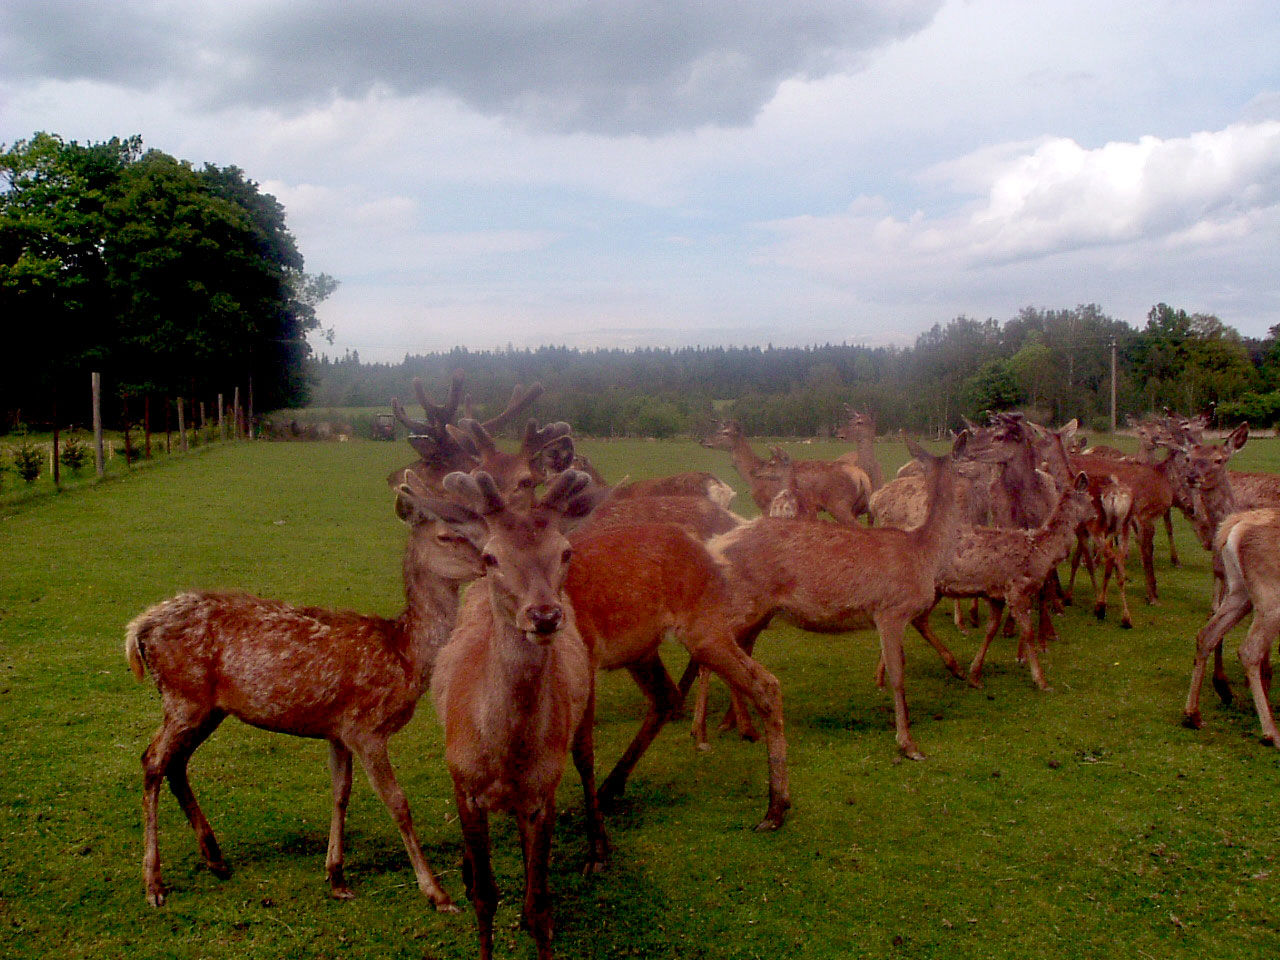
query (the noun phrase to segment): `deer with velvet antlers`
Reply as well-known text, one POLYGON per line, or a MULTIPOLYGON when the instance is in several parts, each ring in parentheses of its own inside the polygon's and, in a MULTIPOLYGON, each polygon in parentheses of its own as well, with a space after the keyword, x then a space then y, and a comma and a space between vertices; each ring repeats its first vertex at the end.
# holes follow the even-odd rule
POLYGON ((468 594, 451 639, 438 658, 432 681, 433 698, 445 731, 446 753, 464 838, 464 879, 477 916, 481 960, 492 955, 493 919, 499 897, 490 862, 489 813, 507 811, 517 819, 525 862, 524 923, 534 936, 539 958, 551 957, 552 920, 547 878, 555 816, 555 793, 570 752, 583 782, 591 855, 588 871, 602 869, 608 857, 608 844, 595 795, 592 736, 597 652, 579 633, 564 588, 573 551, 563 529, 589 511, 594 500, 582 494, 589 481, 586 474, 567 470, 526 510, 510 506, 489 474, 479 471, 473 476, 454 472, 443 483, 486 530, 480 556, 487 570, 482 587, 468 594))

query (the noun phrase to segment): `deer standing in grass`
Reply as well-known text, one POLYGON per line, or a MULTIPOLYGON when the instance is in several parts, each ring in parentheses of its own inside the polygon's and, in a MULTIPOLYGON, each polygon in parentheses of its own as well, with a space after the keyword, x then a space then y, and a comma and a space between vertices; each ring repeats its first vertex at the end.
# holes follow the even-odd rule
POLYGON ((591 509, 579 495, 590 481, 586 474, 566 470, 528 510, 511 509, 489 474, 450 474, 443 483, 487 530, 481 553, 487 572, 482 587, 468 594, 450 642, 439 655, 432 680, 432 695, 445 731, 446 753, 464 839, 464 879, 477 916, 481 960, 492 955, 493 921, 498 895, 490 860, 488 817, 493 810, 511 812, 518 822, 525 865, 524 923, 531 930, 541 960, 551 957, 552 920, 547 878, 555 816, 555 793, 570 752, 583 782, 591 856, 588 870, 602 869, 608 857, 608 845, 594 790, 593 729, 597 650, 580 634, 564 588, 573 552, 562 528, 591 509))
MULTIPOLYGON (((1019 629, 1019 652, 1025 654, 1034 683, 1043 690, 1049 689, 1037 654, 1044 644, 1036 635, 1032 614, 1042 586, 1049 574, 1068 555, 1077 538, 1077 528, 1096 514, 1086 475, 1081 474, 1063 491, 1049 517, 1038 527, 1030 530, 990 527, 969 527, 963 532, 949 563, 944 566, 936 585, 939 597, 984 597, 991 603, 992 611, 986 635, 969 669, 969 684, 979 686, 985 656, 1001 622, 1005 606, 1019 629)), ((926 615, 916 623, 927 638, 933 630, 926 615)))
POLYGON ((221 878, 230 871, 188 781, 189 757, 229 714, 262 729, 328 741, 333 801, 326 869, 333 897, 354 896, 343 875, 343 832, 352 776, 352 755, 357 756, 399 829, 422 892, 440 910, 457 910, 429 868, 413 827, 409 806, 387 756, 388 739, 409 721, 429 679, 436 656, 453 627, 462 586, 484 573, 476 546, 479 528, 452 504, 401 487, 396 510, 411 528, 403 563, 408 606, 398 620, 306 607, 235 593, 182 593, 150 608, 127 625, 125 651, 129 665, 140 682, 149 669, 162 698, 165 720, 141 758, 144 772, 144 877, 148 902, 157 907, 165 902, 158 842, 159 789, 166 779, 191 825, 208 868, 221 878))
MULTIPOLYGON (((1220 649, 1227 633, 1252 611, 1253 620, 1237 654, 1246 674, 1265 742, 1280 748, 1280 738, 1269 702, 1271 682, 1271 648, 1280 629, 1280 509, 1263 508, 1233 513, 1224 519, 1215 533, 1213 546, 1220 558, 1225 580, 1224 596, 1195 640, 1197 646, 1188 697, 1184 710, 1184 724, 1197 730, 1203 725, 1199 701, 1209 654, 1220 649)), ((1224 677, 1217 692, 1229 703, 1231 694, 1224 677)))
POLYGON ((877 431, 875 418, 869 413, 855 411, 847 406, 848 421, 836 431, 837 438, 855 444, 856 449, 837 458, 837 462, 852 463, 864 471, 869 480, 872 494, 884 485, 883 470, 875 454, 874 443, 877 431))
POLYGON ((713 540, 709 546, 733 586, 738 609, 735 627, 740 643, 750 652, 756 638, 775 615, 783 615, 803 629, 824 632, 840 632, 875 625, 880 635, 881 653, 894 697, 896 741, 902 753, 915 760, 925 757, 911 737, 904 685, 903 636, 907 625, 927 616, 935 602, 935 583, 954 551, 959 533, 952 459, 963 452, 969 434, 961 432, 948 456, 934 457, 909 440, 910 453, 923 463, 930 493, 928 513, 923 524, 912 530, 874 528, 765 517, 713 540))

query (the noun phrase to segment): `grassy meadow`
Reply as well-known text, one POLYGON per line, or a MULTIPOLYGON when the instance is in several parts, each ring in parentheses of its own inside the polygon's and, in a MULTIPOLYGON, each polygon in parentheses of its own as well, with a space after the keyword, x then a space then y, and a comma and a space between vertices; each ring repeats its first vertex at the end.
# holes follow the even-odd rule
MULTIPOLYGON (((872 683, 878 648, 874 632, 816 637, 779 624, 762 636, 756 654, 783 682, 794 809, 780 832, 753 833, 767 794, 764 746, 719 736, 708 754, 695 751, 683 721, 667 728, 637 768, 623 804, 607 817, 615 856, 609 872, 584 879, 580 790, 571 768, 563 781, 552 876, 558 956, 709 958, 1272 958, 1280 955, 1280 755, 1259 743, 1257 722, 1228 638, 1236 705, 1223 708, 1206 684, 1204 730, 1179 726, 1195 635, 1209 611, 1210 565, 1183 518, 1175 518, 1182 568, 1171 569, 1162 531, 1155 547, 1162 604, 1147 608, 1131 587, 1135 630, 1093 620, 1087 579, 1044 660, 1053 692, 1037 692, 1006 639, 993 645, 982 691, 953 680, 919 637, 908 635, 907 694, 924 763, 900 760, 894 747, 891 698, 872 683)), ((437 723, 428 702, 391 746, 427 856, 465 912, 438 916, 419 894, 393 822, 358 772, 348 819, 347 875, 359 896, 349 903, 330 900, 323 870, 330 803, 325 744, 266 733, 230 720, 194 755, 191 780, 234 872, 223 882, 203 868, 193 836, 170 793, 161 794, 161 854, 171 899, 162 909, 146 906, 141 879, 141 754, 161 718, 155 686, 135 683, 122 657, 123 626, 147 605, 186 588, 236 588, 282 599, 394 616, 401 607, 400 553, 405 537, 383 477, 413 458, 407 445, 360 441, 338 444, 226 443, 73 491, 0 508, 0 956, 78 958, 475 957, 477 944, 459 867, 462 847, 437 723)), ((744 492, 735 505, 754 513, 727 455, 685 442, 581 441, 580 448, 612 479, 709 468, 744 492)), ((532 941, 517 928, 522 875, 513 822, 496 817, 492 835, 502 901, 496 955, 532 958, 532 941)), ((602 777, 637 726, 644 704, 628 676, 602 676, 597 744, 602 777)), ((1239 466, 1280 471, 1280 440, 1255 437, 1237 458, 1239 466)), ((981 636, 957 634, 940 606, 939 633, 966 663, 981 636)), ((879 452, 890 471, 906 458, 901 443, 885 441, 879 452)), ((806 457, 835 454, 833 443, 789 446, 806 457)), ((663 657, 677 676, 687 657, 671 643, 663 657)), ((727 698, 717 685, 716 717, 727 698)))

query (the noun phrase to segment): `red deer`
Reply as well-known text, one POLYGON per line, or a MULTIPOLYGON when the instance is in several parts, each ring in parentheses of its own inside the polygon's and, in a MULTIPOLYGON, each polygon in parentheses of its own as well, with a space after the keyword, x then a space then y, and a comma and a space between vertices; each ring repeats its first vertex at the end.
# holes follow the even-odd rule
POLYGON ((853 463, 864 471, 868 477, 872 494, 884 484, 882 468, 875 454, 874 443, 876 435, 876 423, 872 414, 855 411, 846 406, 847 422, 835 432, 839 439, 856 444, 855 451, 837 457, 837 462, 853 463))
POLYGON ((659 477, 622 483, 617 487, 614 497, 619 499, 637 497, 674 496, 698 496, 705 497, 718 506, 726 509, 737 494, 732 487, 711 473, 700 471, 692 471, 665 477, 659 477))
POLYGON ((476 914, 482 960, 492 955, 493 921, 498 895, 490 861, 489 812, 508 811, 517 819, 525 862, 524 922, 534 936, 539 958, 551 957, 552 921, 547 876, 555 818, 555 793, 570 751, 583 782, 591 858, 587 870, 603 869, 609 848, 594 791, 593 733, 595 664, 600 652, 578 631, 565 588, 573 552, 563 528, 586 510, 579 495, 590 480, 586 474, 566 470, 526 512, 510 508, 491 476, 479 470, 474 477, 458 472, 445 477, 444 484, 486 528, 481 558, 487 569, 483 587, 468 594, 449 644, 439 654, 432 680, 432 694, 445 732, 445 749, 464 839, 464 880, 476 914))
MULTIPOLYGON (((861 469, 852 465, 825 461, 799 460, 794 465, 798 484, 815 505, 841 523, 847 524, 856 522, 858 516, 866 511, 870 490, 870 481, 861 469)), ((749 486, 752 498, 762 513, 767 511, 772 500, 784 483, 780 476, 767 470, 768 462, 757 455, 751 447, 737 422, 725 420, 711 437, 704 441, 705 446, 729 451, 732 455, 734 466, 749 486)))
POLYGON ((671 634, 688 649, 691 659, 688 682, 700 665, 721 676, 739 700, 749 702, 763 717, 769 768, 769 807, 756 829, 779 828, 790 805, 781 692, 777 678, 745 653, 736 641, 733 591, 703 545, 684 528, 668 523, 651 523, 626 527, 584 528, 570 537, 575 553, 565 588, 576 612, 579 632, 597 649, 601 669, 626 669, 649 699, 649 709, 639 730, 600 788, 603 798, 620 796, 631 771, 664 724, 679 712, 684 693, 674 685, 658 657, 661 642, 671 634))
MULTIPOLYGON (((986 636, 969 669, 969 684, 979 686, 985 655, 999 627, 1005 606, 1019 629, 1019 651, 1026 656, 1032 677, 1038 688, 1048 689, 1038 655, 1038 648, 1043 648, 1042 640, 1036 637, 1032 619, 1032 609, 1047 575, 1070 553, 1078 527, 1096 513, 1087 478, 1083 473, 1065 489, 1047 520, 1031 532, 993 527, 971 527, 963 531, 950 562, 944 566, 936 584, 939 597, 986 597, 993 609, 986 636)), ((926 616, 917 622, 927 636, 933 631, 926 616)))
POLYGON ((144 876, 148 902, 159 907, 165 899, 158 842, 158 796, 165 778, 193 828, 206 864, 220 878, 230 874, 213 833, 189 785, 187 769, 191 755, 228 715, 270 731, 328 740, 333 793, 333 809, 326 868, 333 897, 354 896, 343 875, 343 832, 355 753, 398 826, 422 891, 440 911, 456 909, 430 870, 413 828, 409 806, 388 759, 387 740, 409 721, 426 686, 438 651, 453 628, 461 586, 484 574, 474 542, 479 531, 449 503, 400 488, 396 510, 412 527, 403 563, 408 606, 397 620, 305 607, 234 593, 183 593, 151 607, 128 625, 125 644, 126 659, 139 681, 149 669, 162 696, 165 720, 141 758, 144 771, 144 876))
MULTIPOLYGON (((1269 702, 1271 679, 1271 649, 1280 627, 1280 509, 1264 508, 1233 513, 1222 522, 1213 538, 1214 549, 1220 556, 1225 579, 1225 590, 1221 601, 1197 636, 1195 658, 1188 697, 1184 710, 1184 724, 1196 729, 1203 726, 1199 700, 1209 654, 1219 649, 1228 632, 1252 612, 1253 621, 1237 652, 1246 674, 1265 742, 1280 747, 1280 738, 1269 702)), ((1224 678, 1218 693, 1229 703, 1231 694, 1224 678)))
POLYGON ((896 741, 903 754, 915 760, 924 756, 911 738, 903 678, 904 663, 902 641, 906 625, 927 616, 935 601, 935 582, 955 549, 959 529, 952 458, 962 453, 969 434, 961 432, 950 455, 935 458, 910 440, 907 447, 924 465, 931 489, 930 508, 924 524, 912 530, 841 525, 764 517, 711 541, 710 550, 726 569, 739 605, 737 631, 740 643, 751 651, 755 638, 776 614, 785 616, 803 629, 825 632, 841 632, 874 624, 879 632, 882 655, 894 696, 896 741))

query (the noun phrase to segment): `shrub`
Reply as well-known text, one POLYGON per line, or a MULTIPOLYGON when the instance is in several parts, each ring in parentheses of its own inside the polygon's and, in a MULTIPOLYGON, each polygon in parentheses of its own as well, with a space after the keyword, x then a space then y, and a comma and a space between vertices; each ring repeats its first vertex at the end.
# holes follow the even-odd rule
POLYGON ((12 455, 15 470, 23 480, 29 484, 33 483, 40 475, 44 459, 44 454, 41 448, 24 437, 21 441, 12 451, 12 455))
POLYGON ((88 447, 76 433, 69 433, 64 441, 59 458, 62 464, 74 473, 78 474, 83 468, 88 458, 88 447))

